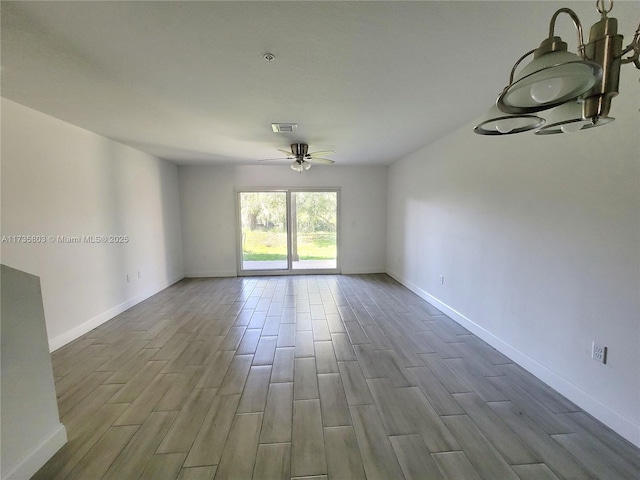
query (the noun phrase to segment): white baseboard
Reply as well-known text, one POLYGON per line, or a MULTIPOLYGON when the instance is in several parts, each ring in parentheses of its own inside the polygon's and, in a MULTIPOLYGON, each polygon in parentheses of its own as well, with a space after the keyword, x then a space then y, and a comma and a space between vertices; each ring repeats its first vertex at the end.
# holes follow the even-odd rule
POLYGON ((50 353, 58 349, 85 334, 121 313, 179 281, 184 278, 184 275, 179 274, 158 284, 142 293, 92 318, 68 331, 49 340, 49 345, 50 353))
POLYGON ((238 276, 236 271, 197 271, 195 272, 186 272, 184 276, 187 278, 211 278, 230 277, 234 277, 238 276))
POLYGON ((5 474, 4 468, 2 471, 2 480, 22 480, 31 478, 67 441, 66 428, 61 424, 58 425, 48 438, 47 438, 26 457, 5 474))
POLYGON ((559 374, 507 343, 435 297, 393 272, 388 270, 387 274, 405 286, 433 306, 492 346, 574 403, 635 445, 640 447, 640 426, 619 414, 559 374))

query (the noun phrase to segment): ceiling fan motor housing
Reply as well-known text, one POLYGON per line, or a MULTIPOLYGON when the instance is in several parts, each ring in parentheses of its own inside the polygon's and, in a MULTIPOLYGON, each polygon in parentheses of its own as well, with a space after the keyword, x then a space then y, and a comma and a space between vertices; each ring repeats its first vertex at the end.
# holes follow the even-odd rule
POLYGON ((293 155, 297 157, 303 157, 307 155, 308 151, 308 144, 300 143, 293 143, 295 144, 291 144, 291 150, 293 155))

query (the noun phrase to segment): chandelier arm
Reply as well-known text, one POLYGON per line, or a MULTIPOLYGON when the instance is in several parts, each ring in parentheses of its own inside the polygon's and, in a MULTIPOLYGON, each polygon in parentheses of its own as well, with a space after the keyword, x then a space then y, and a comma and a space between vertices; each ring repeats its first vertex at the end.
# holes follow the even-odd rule
POLYGON ((578 49, 581 55, 584 59, 584 48, 585 50, 583 31, 581 23, 576 13, 572 10, 568 8, 561 8, 554 13, 550 22, 549 33, 549 38, 554 38, 555 23, 557 18, 561 13, 565 13, 569 15, 573 21, 575 27, 577 31, 578 37, 578 49))
POLYGON ((526 57, 530 55, 536 51, 536 49, 533 49, 523 55, 517 60, 512 69, 510 75, 509 81, 509 85, 513 84, 515 73, 516 70, 519 65, 526 57))
POLYGON ((640 68, 640 24, 635 33, 634 37, 632 41, 616 58, 621 58, 621 62, 623 64, 629 63, 633 62, 639 70, 640 68), (633 52, 631 56, 626 58, 622 58, 625 54, 633 52))

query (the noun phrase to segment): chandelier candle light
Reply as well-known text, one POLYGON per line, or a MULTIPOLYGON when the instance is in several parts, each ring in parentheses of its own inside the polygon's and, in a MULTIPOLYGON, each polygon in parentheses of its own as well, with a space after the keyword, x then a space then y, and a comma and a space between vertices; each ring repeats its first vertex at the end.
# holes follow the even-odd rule
POLYGON ((548 36, 537 49, 531 50, 518 59, 511 71, 509 82, 484 120, 474 128, 474 132, 483 135, 503 135, 535 130, 538 135, 565 133, 589 129, 612 122, 614 118, 609 116, 612 98, 618 94, 620 70, 622 64, 632 63, 640 70, 640 24, 633 39, 627 47, 623 48, 623 36, 617 32, 617 19, 606 16, 613 9, 613 0, 609 1, 606 9, 604 0, 597 0, 596 6, 602 18, 590 28, 589 43, 584 43, 582 26, 576 12, 567 8, 558 9, 551 18, 548 36), (568 14, 572 20, 578 35, 578 54, 568 52, 567 43, 554 34, 556 20, 560 14, 568 14), (533 53, 533 60, 516 75, 516 70, 522 61, 533 53), (549 115, 546 120, 536 113, 550 109, 549 115))

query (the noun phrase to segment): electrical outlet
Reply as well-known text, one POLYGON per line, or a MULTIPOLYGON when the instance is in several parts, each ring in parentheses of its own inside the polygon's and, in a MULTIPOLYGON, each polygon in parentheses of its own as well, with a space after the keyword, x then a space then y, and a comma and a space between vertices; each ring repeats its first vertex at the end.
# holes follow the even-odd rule
POLYGON ((130 283, 131 281, 131 276, 132 275, 128 274, 127 273, 126 278, 127 283, 130 283))
POLYGON ((606 364, 607 354, 607 347, 598 343, 594 341, 592 344, 592 359, 602 364, 606 364))
POLYGON ((440 281, 441 285, 443 285, 445 280, 445 279, 444 275, 440 275, 440 281))

